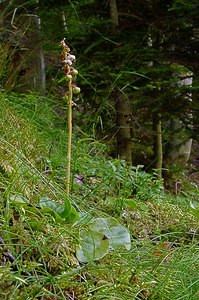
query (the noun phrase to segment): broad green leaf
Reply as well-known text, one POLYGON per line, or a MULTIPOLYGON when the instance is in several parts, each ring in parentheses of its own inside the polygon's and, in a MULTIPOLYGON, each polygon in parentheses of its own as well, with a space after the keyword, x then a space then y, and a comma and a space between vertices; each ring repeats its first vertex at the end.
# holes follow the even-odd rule
POLYGON ((79 261, 84 262, 91 262, 91 261, 100 259, 106 255, 108 253, 109 249, 109 240, 105 237, 103 233, 97 232, 93 230, 87 229, 89 230, 84 230, 80 231, 80 245, 76 252, 76 255, 79 261))
POLYGON ((149 208, 148 207, 145 203, 139 203, 139 208, 144 212, 148 212, 149 208))
POLYGON ((199 208, 196 208, 190 207, 190 211, 192 215, 199 219, 199 208))
POLYGON ((124 199, 124 201, 127 207, 129 207, 132 211, 133 209, 133 211, 137 209, 137 205, 135 201, 131 199, 124 199))
POLYGON ((64 207, 63 205, 59 205, 54 202, 47 197, 43 197, 40 201, 40 205, 41 207, 43 212, 49 213, 57 220, 55 221, 63 222, 63 220, 60 214, 64 211, 64 207))
POLYGON ((68 218, 71 213, 72 207, 72 206, 68 198, 64 200, 64 209, 61 216, 65 218, 66 220, 68 218))
POLYGON ((79 219, 78 214, 75 208, 71 205, 69 201, 67 199, 67 204, 65 201, 65 204, 57 204, 47 197, 43 197, 40 201, 40 205, 45 213, 46 212, 47 212, 53 215, 57 221, 60 221, 73 222, 79 219))
POLYGON ((107 218, 97 218, 93 220, 89 227, 94 231, 100 232, 101 233, 106 236, 109 240, 110 246, 112 249, 116 249, 122 246, 123 246, 128 250, 130 250, 131 246, 130 235, 127 229, 122 225, 115 219, 111 217, 107 218))
POLYGON ((78 212, 77 211, 71 204, 70 200, 66 198, 64 201, 64 209, 60 214, 60 215, 65 221, 69 222, 73 222, 78 220, 79 218, 78 212))
POLYGON ((40 206, 45 208, 49 208, 49 210, 56 211, 57 209, 57 204, 47 197, 44 197, 40 199, 40 206))
POLYGON ((63 217, 65 220, 66 221, 72 223, 79 220, 79 216, 77 211, 72 205, 71 208, 70 214, 66 214, 66 216, 63 215, 63 217))

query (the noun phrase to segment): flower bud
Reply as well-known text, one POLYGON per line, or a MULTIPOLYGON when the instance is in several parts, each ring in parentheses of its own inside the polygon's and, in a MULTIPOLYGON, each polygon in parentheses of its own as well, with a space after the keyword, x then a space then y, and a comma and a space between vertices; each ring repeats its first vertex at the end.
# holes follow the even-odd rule
POLYGON ((78 70, 77 70, 73 68, 72 68, 70 72, 71 76, 72 74, 73 76, 78 74, 78 70))
POLYGON ((75 86, 74 88, 73 86, 73 93, 75 94, 79 94, 81 90, 79 87, 75 86))
POLYGON ((67 76, 66 74, 66 80, 68 81, 72 80, 72 75, 68 74, 67 76))

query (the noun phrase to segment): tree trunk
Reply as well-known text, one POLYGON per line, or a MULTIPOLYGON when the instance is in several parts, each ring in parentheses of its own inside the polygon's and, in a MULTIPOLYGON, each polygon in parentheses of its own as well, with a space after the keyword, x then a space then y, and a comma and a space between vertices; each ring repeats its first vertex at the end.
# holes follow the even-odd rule
POLYGON ((17 1, 6 1, 3 6, 0 7, 0 20, 2 27, 6 29, 0 35, 1 49, 1 65, 5 66, 5 70, 0 69, 7 75, 4 79, 3 86, 8 90, 15 90, 21 92, 27 92, 28 90, 32 90, 44 95, 45 93, 45 63, 43 50, 41 44, 40 19, 36 14, 36 6, 39 2, 36 0, 33 2, 24 2, 24 0, 19 0, 17 1))
POLYGON ((46 89, 45 66, 45 62, 44 53, 41 45, 40 22, 40 18, 36 15, 31 14, 29 18, 30 26, 27 35, 26 41, 23 46, 27 49, 24 55, 24 62, 23 67, 25 71, 24 76, 20 76, 18 90, 21 92, 25 92, 28 90, 32 90, 42 95, 45 95, 46 89))
MULTIPOLYGON (((117 133, 116 138, 117 136, 117 156, 120 158, 125 159, 126 162, 130 165, 132 165, 132 151, 131 130, 131 111, 129 101, 127 97, 125 97, 125 95, 121 93, 119 96, 117 94, 116 99, 117 99, 115 103, 116 119, 117 133)), ((110 17, 112 22, 112 32, 113 34, 117 34, 117 28, 119 24, 117 5, 116 0, 109 0, 110 13, 110 17)))
POLYGON ((38 77, 37 90, 43 95, 47 94, 46 93, 46 72, 45 67, 46 69, 45 63, 45 59, 44 52, 43 48, 41 44, 41 19, 39 16, 35 15, 36 29, 37 27, 38 43, 39 41, 38 45, 39 51, 38 56, 39 54, 38 63, 38 77))
POLYGON ((162 131, 161 118, 161 114, 156 112, 154 113, 153 114, 153 121, 154 139, 154 159, 155 161, 154 166, 157 171, 157 173, 158 179, 162 179, 162 170, 163 158, 162 139, 162 131))
POLYGON ((110 16, 112 23, 112 32, 115 33, 116 33, 117 29, 117 27, 119 24, 119 22, 118 13, 116 0, 109 0, 110 12, 110 16))
POLYGON ((185 131, 184 126, 180 120, 176 118, 169 121, 170 123, 170 132, 171 134, 169 142, 167 146, 165 161, 166 167, 172 164, 174 164, 183 167, 189 159, 191 151, 192 145, 192 139, 188 137, 185 131))
MULTIPOLYGON (((165 161, 166 165, 173 164, 183 167, 189 159, 191 151, 192 144, 192 140, 188 135, 186 131, 185 127, 182 121, 177 117, 173 117, 169 122, 170 130, 171 134, 169 142, 167 146, 167 150, 166 157, 165 161)), ((177 86, 181 87, 182 86, 192 86, 193 76, 192 78, 192 73, 187 70, 183 72, 181 73, 183 74, 174 74, 174 76, 182 77, 184 79, 179 79, 177 86)), ((192 101, 191 98, 191 94, 189 94, 188 97, 186 95, 187 101, 192 101)), ((192 117, 190 111, 190 118, 192 117)))
POLYGON ((128 100, 124 95, 120 95, 116 101, 116 102, 115 106, 117 118, 116 116, 117 132, 117 153, 119 157, 125 159, 126 162, 130 165, 132 165, 132 151, 131 130, 131 112, 130 105, 128 100))
MULTIPOLYGON (((163 155, 162 136, 162 132, 161 113, 159 112, 155 112, 152 114, 153 132, 153 142, 154 162, 154 167, 156 170, 157 174, 157 178, 161 180, 162 179, 162 175, 163 155)), ((149 32, 147 43, 148 47, 151 48, 153 47, 153 40, 150 33, 149 32)), ((148 67, 152 67, 154 64, 153 60, 148 62, 148 67)), ((153 97, 158 97, 158 93, 157 92, 157 96, 155 92, 155 96, 153 93, 153 97)))

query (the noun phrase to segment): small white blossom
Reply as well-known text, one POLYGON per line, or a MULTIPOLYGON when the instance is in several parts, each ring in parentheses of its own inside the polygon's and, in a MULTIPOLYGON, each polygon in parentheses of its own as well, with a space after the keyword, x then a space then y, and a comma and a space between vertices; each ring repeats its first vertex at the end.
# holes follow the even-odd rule
POLYGON ((69 54, 68 55, 68 59, 73 61, 74 60, 76 59, 75 55, 69 54))
POLYGON ((63 60, 64 63, 70 65, 71 66, 72 65, 72 61, 68 59, 67 60, 63 60))

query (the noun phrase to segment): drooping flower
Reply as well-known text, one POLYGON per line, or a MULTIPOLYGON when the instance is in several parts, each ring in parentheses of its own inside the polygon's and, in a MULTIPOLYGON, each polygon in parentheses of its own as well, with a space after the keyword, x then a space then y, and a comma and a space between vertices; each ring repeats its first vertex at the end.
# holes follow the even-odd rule
POLYGON ((63 63, 67 64, 71 66, 72 65, 72 61, 69 59, 65 59, 67 60, 63 60, 63 63))
POLYGON ((67 58, 72 61, 74 61, 76 59, 75 55, 69 54, 68 54, 67 58))

